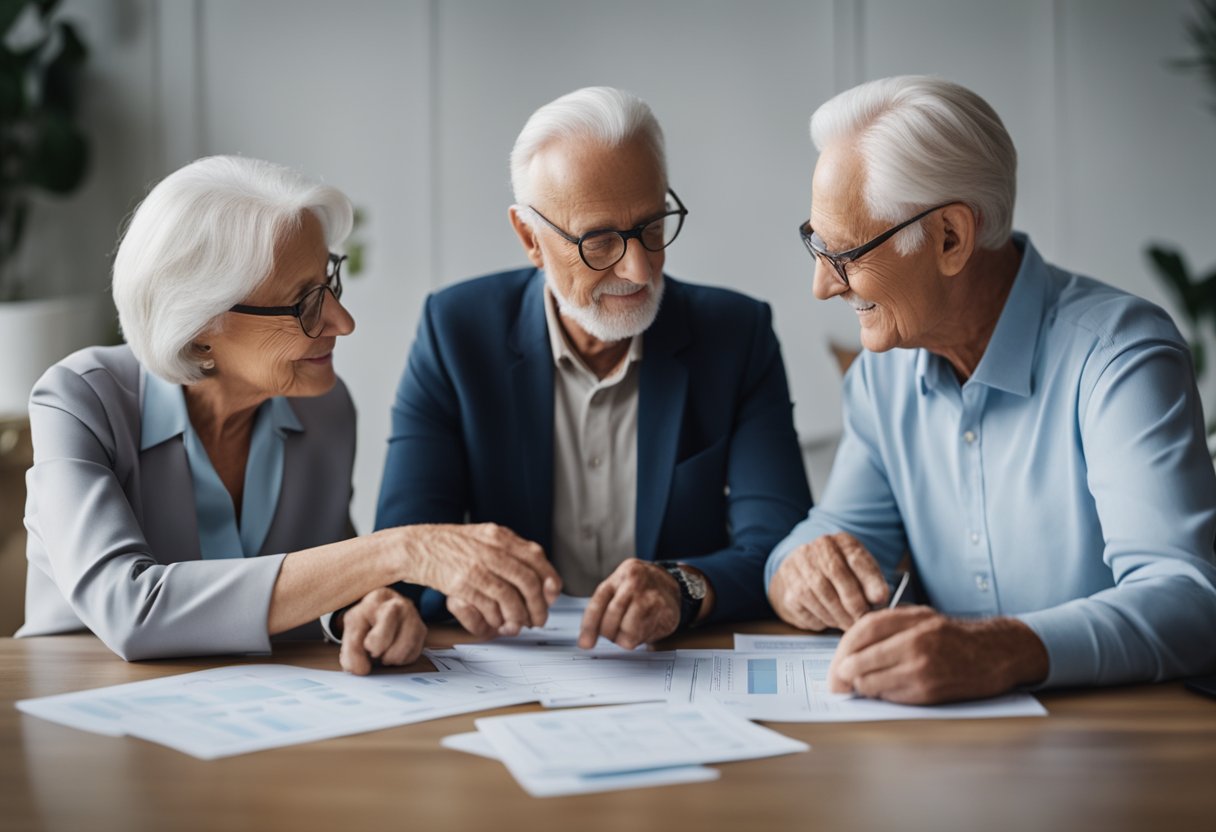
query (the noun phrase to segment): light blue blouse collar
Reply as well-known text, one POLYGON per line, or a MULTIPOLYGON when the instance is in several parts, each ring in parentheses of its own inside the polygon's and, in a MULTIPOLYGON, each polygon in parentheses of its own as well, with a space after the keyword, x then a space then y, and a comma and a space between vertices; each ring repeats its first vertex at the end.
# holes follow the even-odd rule
POLYGON ((257 556, 261 550, 275 513, 282 485, 286 436, 290 432, 303 432, 303 427, 287 398, 272 398, 259 407, 254 419, 242 500, 241 522, 238 526, 230 495, 217 474, 200 440, 190 424, 183 389, 145 371, 141 375, 143 390, 141 409, 141 452, 181 435, 194 487, 194 499, 200 538, 200 550, 204 559, 257 556))

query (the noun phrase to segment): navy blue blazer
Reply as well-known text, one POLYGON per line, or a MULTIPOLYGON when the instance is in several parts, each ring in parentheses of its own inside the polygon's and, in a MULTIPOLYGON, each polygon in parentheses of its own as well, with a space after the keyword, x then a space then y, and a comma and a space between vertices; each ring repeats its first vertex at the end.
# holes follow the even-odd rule
MULTIPOLYGON (((811 497, 795 431, 786 376, 768 305, 729 290, 680 283, 666 276, 665 294, 656 320, 645 333, 639 383, 636 556, 645 560, 677 559, 696 565, 712 583, 717 597, 711 620, 735 620, 770 616, 762 573, 769 553, 810 510, 811 497)), ((494 522, 550 550, 552 531, 554 428, 554 366, 543 303, 544 273, 529 268, 484 276, 441 290, 428 298, 392 410, 392 429, 376 519, 376 528, 419 523, 494 522)), ((442 594, 428 589, 420 601, 424 618, 446 615, 442 594)))

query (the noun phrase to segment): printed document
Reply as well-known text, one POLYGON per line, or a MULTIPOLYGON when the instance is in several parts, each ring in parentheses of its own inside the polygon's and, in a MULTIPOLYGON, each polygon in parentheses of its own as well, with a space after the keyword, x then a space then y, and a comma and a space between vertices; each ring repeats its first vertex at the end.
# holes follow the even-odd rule
POLYGON ((707 703, 700 706, 657 704, 631 705, 543 712, 477 719, 475 724, 491 743, 495 753, 524 787, 535 778, 574 774, 583 777, 650 771, 656 769, 777 756, 809 750, 809 745, 789 738, 707 703))
POLYGON ((1027 694, 1017 693, 986 700, 928 707, 901 705, 844 694, 830 693, 826 678, 835 649, 800 652, 782 650, 770 652, 749 652, 702 650, 677 650, 676 674, 671 687, 685 698, 669 700, 695 704, 710 701, 746 718, 776 722, 833 722, 1045 716, 1047 712, 1038 701, 1027 694))
MULTIPOLYGON (((533 774, 519 780, 526 792, 535 797, 548 797, 707 781, 718 779, 721 775, 717 770, 702 766, 679 766, 647 771, 586 775, 568 773, 560 774, 533 774)), ((499 758, 484 734, 476 731, 442 738, 441 746, 495 760, 499 758)))
POLYGON ((366 677, 283 665, 237 665, 111 687, 21 701, 16 706, 24 712, 84 730, 118 736, 129 735, 156 742, 205 760, 313 741, 536 700, 530 689, 489 677, 459 673, 380 674, 366 677))

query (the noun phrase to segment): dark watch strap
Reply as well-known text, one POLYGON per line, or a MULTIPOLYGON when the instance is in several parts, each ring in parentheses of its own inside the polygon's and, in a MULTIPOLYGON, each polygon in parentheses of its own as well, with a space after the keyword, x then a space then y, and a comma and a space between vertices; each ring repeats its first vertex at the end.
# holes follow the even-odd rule
POLYGON ((677 561, 657 561, 656 564, 673 576, 679 586, 681 599, 680 608, 680 618, 677 630, 682 631, 688 629, 697 620, 703 601, 703 597, 694 597, 685 571, 677 561))

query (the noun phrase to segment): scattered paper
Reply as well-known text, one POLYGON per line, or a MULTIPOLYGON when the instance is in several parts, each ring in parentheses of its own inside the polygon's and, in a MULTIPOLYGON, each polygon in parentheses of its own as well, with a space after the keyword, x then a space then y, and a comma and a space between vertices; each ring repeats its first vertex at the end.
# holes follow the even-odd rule
POLYGON ((635 652, 610 649, 581 650, 575 647, 549 647, 495 644, 458 645, 448 650, 429 650, 424 653, 439 670, 468 672, 500 679, 513 684, 529 686, 542 704, 548 707, 664 701, 670 697, 676 658, 675 652, 635 652))
POLYGON ((840 635, 802 635, 782 636, 735 633, 733 648, 738 651, 757 651, 761 652, 784 651, 813 652, 823 650, 834 651, 839 645, 840 635))
MULTIPOLYGON (((701 766, 679 766, 651 771, 591 775, 587 776, 575 774, 537 775, 529 777, 527 782, 520 781, 527 792, 535 797, 548 797, 697 782, 703 782, 717 779, 721 776, 717 770, 701 766)), ((441 740, 441 746, 494 760, 500 760, 485 735, 479 731, 447 736, 441 740)))
POLYGON ((205 760, 352 734, 536 700, 530 689, 485 676, 457 673, 381 674, 367 677, 281 665, 240 665, 213 669, 113 687, 21 701, 16 706, 24 712, 73 727, 113 735, 129 735, 155 742, 205 760))
POLYGON ((1046 710, 1033 696, 1018 693, 990 699, 948 705, 910 706, 833 693, 828 690, 827 675, 834 650, 795 653, 784 650, 769 653, 704 650, 677 650, 676 676, 671 687, 687 696, 679 701, 691 704, 711 701, 744 718, 776 722, 834 722, 1046 716, 1046 710))
POLYGON ((530 794, 537 779, 573 775, 585 779, 601 776, 648 773, 676 767, 777 756, 810 750, 808 746, 709 704, 700 706, 650 704, 554 711, 477 719, 475 724, 513 775, 530 794))

